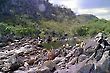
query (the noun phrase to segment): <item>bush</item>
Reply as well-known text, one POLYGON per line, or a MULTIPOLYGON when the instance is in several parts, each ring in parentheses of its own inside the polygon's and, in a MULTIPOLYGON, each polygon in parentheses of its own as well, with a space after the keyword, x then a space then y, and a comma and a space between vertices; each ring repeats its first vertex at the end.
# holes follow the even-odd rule
POLYGON ((86 36, 88 33, 88 27, 84 26, 80 26, 82 27, 75 28, 77 29, 75 30, 77 34, 77 35, 82 36, 86 36))
POLYGON ((14 26, 16 27, 12 26, 9 25, 4 23, 0 23, 0 34, 2 35, 15 34, 15 36, 35 36, 35 35, 38 30, 35 29, 35 27, 23 27, 19 25, 20 26, 14 26))
POLYGON ((18 28, 20 27, 15 27, 15 32, 14 30, 15 35, 20 36, 35 36, 36 31, 35 28, 29 27, 26 28, 22 27, 18 28))
POLYGON ((9 26, 8 25, 4 23, 0 23, 0 34, 2 35, 6 35, 11 33, 11 29, 7 27, 9 26))

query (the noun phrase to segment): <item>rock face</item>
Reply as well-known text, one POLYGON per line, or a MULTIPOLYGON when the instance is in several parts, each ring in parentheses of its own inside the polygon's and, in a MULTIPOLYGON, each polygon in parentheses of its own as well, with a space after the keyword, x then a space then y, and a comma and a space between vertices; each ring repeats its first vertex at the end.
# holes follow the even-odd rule
MULTIPOLYGON (((7 73, 110 73, 110 61, 109 50, 103 50, 103 54, 100 54, 100 56, 101 56, 99 60, 96 59, 98 58, 94 58, 94 55, 99 56, 99 54, 95 54, 93 49, 91 53, 90 54, 91 48, 82 48, 78 47, 72 48, 75 46, 66 48, 61 48, 55 49, 51 51, 49 51, 49 53, 51 53, 50 57, 51 55, 52 57, 51 59, 48 59, 48 54, 48 50, 42 47, 40 47, 37 45, 36 45, 38 41, 34 39, 25 39, 25 38, 20 40, 9 44, 8 46, 3 47, 0 53, 0 72, 7 73), (56 56, 55 54, 58 52, 58 53, 56 56), (53 54, 54 52, 54 57, 53 59, 53 54), (64 56, 64 52, 66 53, 64 56), (58 51, 59 50, 61 51, 58 51)), ((89 43, 89 47, 90 46, 94 47, 94 45, 90 45, 89 43)), ((86 44, 87 47, 88 44, 86 44)))

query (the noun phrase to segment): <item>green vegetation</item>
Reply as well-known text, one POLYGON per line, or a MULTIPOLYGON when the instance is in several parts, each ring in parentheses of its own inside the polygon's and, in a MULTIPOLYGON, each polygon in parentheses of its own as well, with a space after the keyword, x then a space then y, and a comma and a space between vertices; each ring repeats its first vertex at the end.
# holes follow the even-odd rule
POLYGON ((32 19, 25 15, 22 16, 16 16, 16 19, 14 20, 10 19, 12 20, 5 20, 4 22, 0 23, 0 33, 1 35, 14 34, 14 35, 23 37, 24 36, 31 36, 33 37, 37 35, 41 36, 43 38, 47 36, 48 35, 52 35, 52 32, 58 33, 57 34, 58 37, 60 35, 58 34, 63 35, 65 33, 69 34, 69 36, 71 36, 75 35, 85 37, 90 36, 88 37, 96 35, 98 32, 102 32, 108 35, 110 34, 110 21, 109 21, 102 19, 96 19, 92 20, 87 23, 79 23, 76 21, 74 20, 76 19, 72 20, 66 20, 66 19, 60 22, 59 21, 51 20, 41 19, 43 20, 36 21, 32 19))
POLYGON ((76 33, 81 36, 93 36, 97 34, 98 32, 102 32, 108 35, 110 34, 110 27, 109 29, 110 25, 110 21, 108 21, 103 19, 99 19, 97 20, 93 20, 89 22, 88 23, 83 25, 77 28, 79 29, 76 29, 76 33))
POLYGON ((9 34, 13 34, 14 35, 23 37, 24 36, 34 36, 36 34, 34 33, 38 31, 35 30, 35 27, 23 27, 19 25, 20 26, 16 25, 16 26, 9 25, 5 23, 0 23, 0 34, 4 36, 9 34))
MULTIPOLYGON (((41 12, 36 6, 37 5, 33 5, 34 1, 31 2, 27 0, 21 0, 15 1, 14 5, 12 0, 0 0, 0 31, 0 35, 4 35, 12 34, 16 36, 26 37, 32 36, 30 37, 39 36, 43 38, 49 36, 47 35, 51 35, 59 37, 66 33, 70 36, 76 35, 77 36, 85 37, 90 36, 88 37, 96 35, 98 32, 102 32, 108 35, 110 34, 110 21, 107 21, 103 19, 99 19, 95 16, 90 14, 77 15, 70 9, 63 7, 55 5, 57 6, 55 6, 48 2, 49 1, 44 1, 43 4, 47 6, 45 7, 48 7, 45 12, 41 12), (20 3, 22 4, 19 4, 20 3)), ((38 3, 41 4, 42 4, 42 1, 38 0, 38 3)))

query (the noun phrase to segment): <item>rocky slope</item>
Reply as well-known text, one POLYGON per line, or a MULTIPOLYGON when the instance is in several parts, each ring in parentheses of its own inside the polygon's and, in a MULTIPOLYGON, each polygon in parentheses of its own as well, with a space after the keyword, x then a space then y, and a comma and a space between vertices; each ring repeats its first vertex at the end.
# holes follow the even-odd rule
POLYGON ((110 60, 109 51, 100 49, 96 50, 99 51, 96 55, 95 59, 94 57, 94 53, 95 51, 93 47, 95 47, 97 43, 92 40, 88 41, 84 47, 82 48, 77 45, 78 46, 70 46, 66 45, 64 48, 64 46, 57 49, 49 50, 46 49, 40 46, 39 42, 42 40, 40 39, 25 38, 21 40, 14 40, 14 43, 9 42, 9 45, 4 47, 0 48, 1 52, 0 53, 0 73, 110 73, 110 69, 109 64, 110 66, 110 60), (103 55, 102 53, 101 51, 103 51, 103 55))

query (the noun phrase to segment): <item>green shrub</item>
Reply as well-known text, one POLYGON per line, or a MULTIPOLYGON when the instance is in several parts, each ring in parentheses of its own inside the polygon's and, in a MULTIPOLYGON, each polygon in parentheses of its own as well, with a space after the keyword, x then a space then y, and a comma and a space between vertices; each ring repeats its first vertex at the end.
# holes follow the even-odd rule
POLYGON ((75 30, 77 34, 77 35, 82 36, 86 36, 88 33, 88 27, 84 26, 80 26, 82 27, 75 28, 77 29, 75 30))
POLYGON ((36 31, 35 28, 30 27, 24 28, 25 27, 18 28, 20 27, 15 27, 15 32, 14 30, 15 35, 22 36, 35 36, 36 31))
POLYGON ((9 26, 8 25, 4 23, 0 23, 0 34, 2 35, 6 35, 11 33, 11 29, 7 27, 9 26))

